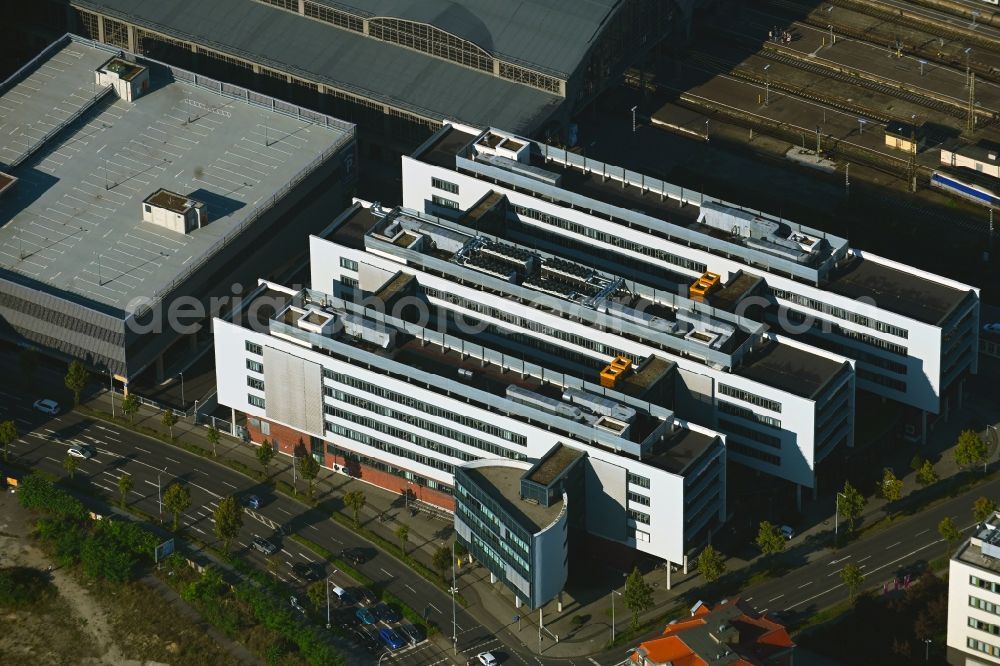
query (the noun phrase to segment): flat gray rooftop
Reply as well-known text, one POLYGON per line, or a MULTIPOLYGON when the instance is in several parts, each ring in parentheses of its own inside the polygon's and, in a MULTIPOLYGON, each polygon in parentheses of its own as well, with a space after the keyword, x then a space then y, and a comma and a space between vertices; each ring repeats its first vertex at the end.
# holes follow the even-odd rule
MULTIPOLYGON (((0 268, 27 276, 50 287, 120 310, 135 310, 128 304, 138 297, 155 298, 198 263, 216 252, 222 239, 252 218, 259 203, 263 207, 302 170, 349 138, 350 130, 324 126, 223 96, 208 89, 171 78, 164 69, 152 67, 150 92, 129 104, 112 94, 92 107, 14 172, 21 180, 0 204, 0 268), (206 203, 209 223, 187 235, 142 221, 141 201, 161 187, 206 203)), ((76 40, 38 66, 60 67, 63 95, 54 90, 58 79, 49 80, 47 97, 35 100, 31 90, 19 93, 14 89, 0 97, 0 105, 11 109, 0 121, 21 126, 44 115, 44 106, 71 96, 81 85, 90 86, 96 68, 111 53, 76 40)))
POLYGON ((549 525, 557 518, 563 507, 562 501, 557 501, 547 507, 520 499, 520 481, 526 470, 520 468, 495 465, 488 465, 475 468, 465 468, 465 472, 473 482, 493 499, 515 520, 523 527, 532 533, 537 533, 549 525))
POLYGON ((74 42, 68 42, 49 55, 40 65, 3 92, 0 98, 0 167, 14 163, 37 148, 46 139, 46 135, 59 127, 97 96, 99 90, 95 85, 94 70, 111 57, 111 53, 74 42))
POLYGON ((965 298, 968 292, 869 260, 855 259, 828 282, 826 288, 833 292, 852 298, 872 298, 878 307, 929 324, 938 324, 965 298))
POLYGON ((679 428, 664 437, 664 441, 656 445, 651 456, 643 458, 642 462, 674 474, 682 474, 690 465, 701 457, 716 439, 715 435, 708 435, 685 428, 679 428))
POLYGON ((735 374, 743 376, 798 396, 812 399, 842 368, 842 364, 820 355, 785 344, 772 341, 759 348, 747 357, 747 362, 734 370, 735 374))

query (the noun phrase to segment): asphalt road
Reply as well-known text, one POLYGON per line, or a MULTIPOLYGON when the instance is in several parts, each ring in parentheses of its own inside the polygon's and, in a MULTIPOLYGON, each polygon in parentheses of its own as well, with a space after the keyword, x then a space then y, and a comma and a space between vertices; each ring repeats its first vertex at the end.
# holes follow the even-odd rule
MULTIPOLYGON (((124 429, 69 411, 53 418, 30 408, 37 395, 22 396, 0 391, 0 418, 14 418, 23 437, 11 446, 19 461, 60 475, 67 448, 81 443, 97 449, 94 458, 82 461, 77 474, 117 498, 117 478, 125 471, 135 480, 129 501, 155 516, 158 512, 157 491, 176 479, 185 482, 192 494, 192 506, 182 517, 182 523, 202 540, 215 543, 211 514, 221 497, 235 493, 256 493, 264 502, 257 513, 288 531, 300 533, 331 551, 361 546, 375 555, 359 567, 365 574, 440 625, 445 636, 451 635, 451 598, 387 554, 379 552, 350 531, 321 514, 264 487, 226 467, 124 429)), ((949 515, 964 529, 972 527, 971 500, 978 495, 1000 497, 1000 479, 848 546, 835 553, 829 551, 807 563, 805 553, 815 546, 792 539, 784 556, 803 563, 784 576, 747 589, 742 596, 762 611, 777 612, 785 621, 813 613, 848 596, 837 574, 848 561, 862 568, 868 585, 878 585, 944 554, 945 546, 935 529, 940 520, 949 515)), ((429 641, 389 656, 382 662, 419 666, 459 663, 481 651, 491 650, 504 664, 527 666, 609 666, 623 661, 623 647, 598 656, 569 659, 537 657, 521 646, 502 626, 484 626, 465 609, 456 609, 459 657, 429 641)), ((259 521, 248 516, 237 547, 249 561, 266 570, 267 558, 248 547, 254 536, 263 536, 280 546, 274 573, 294 587, 305 585, 292 571, 292 564, 317 561, 315 555, 259 521)), ((62 377, 47 369, 40 369, 36 380, 55 389, 62 377)), ((324 572, 341 587, 357 587, 345 574, 328 570, 324 572)), ((375 658, 355 651, 356 663, 375 663, 375 658)), ((0 357, 0 371, 5 370, 5 355, 0 357)))

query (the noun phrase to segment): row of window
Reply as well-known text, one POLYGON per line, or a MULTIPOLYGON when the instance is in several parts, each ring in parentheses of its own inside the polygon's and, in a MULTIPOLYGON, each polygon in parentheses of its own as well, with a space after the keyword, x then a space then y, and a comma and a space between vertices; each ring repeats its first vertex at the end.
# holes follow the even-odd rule
POLYGON ((493 70, 493 59, 489 53, 471 42, 457 38, 449 33, 427 24, 392 18, 374 18, 369 20, 368 33, 370 37, 409 48, 492 74, 493 70))
POLYGON ((855 368, 857 378, 861 379, 893 389, 902 393, 906 393, 906 382, 895 379, 872 371, 862 367, 855 368))
POLYGON ((364 29, 363 18, 325 6, 309 0, 305 0, 303 9, 306 16, 346 29, 356 32, 363 33, 364 29))
POLYGON ((357 262, 346 257, 341 256, 339 260, 340 267, 349 270, 356 272, 358 271, 358 264, 357 262))
POLYGON ((1000 605, 970 595, 968 598, 969 607, 970 606, 989 613, 1000 616, 1000 605))
POLYGON ((435 195, 432 195, 432 202, 437 205, 447 208, 458 210, 460 207, 457 201, 435 195))
POLYGON ((435 468, 450 474, 454 474, 454 465, 434 456, 426 456, 407 448, 388 443, 382 440, 346 427, 326 421, 325 425, 326 431, 335 435, 347 438, 399 457, 408 459, 423 465, 435 468))
POLYGON ((779 437, 767 434, 727 419, 718 418, 718 428, 729 434, 733 435, 777 449, 781 449, 781 441, 779 437))
POLYGON ((969 581, 970 585, 996 593, 1000 593, 1000 583, 980 578, 970 574, 969 581))
POLYGON ((464 433, 436 422, 414 416, 373 402, 369 400, 328 387, 324 387, 324 392, 327 396, 362 409, 376 413, 385 418, 390 419, 424 430, 487 452, 495 456, 518 460, 527 460, 527 456, 520 452, 516 452, 479 438, 464 433))
POLYGON ((408 470, 397 467, 378 459, 362 455, 354 451, 341 448, 327 441, 326 447, 327 453, 342 460, 347 464, 350 461, 412 482, 420 486, 426 487, 451 496, 454 492, 452 487, 440 482, 422 476, 408 470))
POLYGON ((488 540, 491 546, 498 548, 506 553, 508 565, 512 561, 520 567, 523 573, 527 573, 530 569, 527 560, 509 544, 508 540, 500 539, 496 531, 482 521, 473 511, 468 508, 464 502, 460 501, 456 503, 456 513, 471 526, 479 539, 488 540))
POLYGON ((448 420, 499 438, 504 439, 522 447, 527 445, 525 436, 499 427, 478 419, 460 414, 416 399, 410 396, 399 393, 343 373, 338 373, 324 367, 323 374, 325 378, 377 396, 386 400, 418 410, 436 417, 448 420))
POLYGON ((263 373, 263 367, 262 363, 250 359, 246 359, 246 367, 247 369, 257 373, 263 373))
POLYGON ((995 657, 1000 657, 1000 647, 998 647, 970 637, 971 638, 967 638, 967 646, 971 649, 995 657))
POLYGON ((261 409, 265 409, 265 399, 258 396, 252 394, 248 394, 248 403, 253 406, 261 409))
POLYGON ((724 384, 718 383, 718 393, 770 410, 781 414, 782 406, 780 402, 757 395, 741 389, 724 384))
POLYGON ((650 479, 630 472, 627 475, 627 479, 628 483, 629 483, 642 488, 649 489, 651 484, 650 483, 650 479))
POLYGON ((265 386, 263 381, 257 378, 251 376, 247 376, 247 385, 251 388, 261 391, 265 391, 265 386))
POLYGON ((247 340, 245 343, 245 349, 249 352, 258 355, 263 355, 263 350, 261 345, 247 340))
POLYGON ((650 498, 640 494, 630 491, 627 494, 629 504, 634 503, 645 506, 650 506, 650 498))
POLYGON ((780 430, 782 427, 781 421, 775 418, 758 414, 748 408, 724 401, 720 400, 717 402, 720 412, 734 416, 737 416, 760 424, 769 426, 780 430))
POLYGON ((987 622, 978 619, 970 616, 968 619, 968 623, 969 627, 995 635, 1000 635, 1000 626, 987 622))
POLYGON ((634 520, 638 523, 644 524, 646 525, 650 524, 650 516, 647 514, 634 509, 628 508, 627 513, 628 517, 634 520))
POLYGON ((543 90, 556 94, 561 94, 560 80, 554 77, 545 75, 529 69, 501 61, 499 67, 499 71, 500 77, 506 79, 543 90))
POLYGON ((558 227, 618 247, 646 255, 676 266, 699 273, 705 273, 708 265, 652 247, 650 245, 629 240, 614 234, 605 232, 591 226, 581 224, 520 205, 514 204, 513 209, 520 216, 530 218, 546 224, 558 227))
POLYGON ((731 452, 761 461, 776 466, 780 466, 780 457, 766 453, 754 448, 732 440, 727 440, 727 452, 731 452))
POLYGON ((440 179, 436 177, 432 177, 432 187, 441 190, 457 195, 459 194, 459 185, 451 182, 440 179))
POLYGON ((830 315, 836 318, 900 338, 907 339, 909 334, 906 329, 879 321, 860 314, 848 311, 842 308, 795 293, 780 289, 770 288, 771 293, 775 298, 788 301, 807 308, 830 315))
POLYGON ((479 457, 397 427, 373 418, 360 415, 329 405, 324 405, 324 413, 354 423, 410 443, 438 454, 468 462, 479 459, 479 457))

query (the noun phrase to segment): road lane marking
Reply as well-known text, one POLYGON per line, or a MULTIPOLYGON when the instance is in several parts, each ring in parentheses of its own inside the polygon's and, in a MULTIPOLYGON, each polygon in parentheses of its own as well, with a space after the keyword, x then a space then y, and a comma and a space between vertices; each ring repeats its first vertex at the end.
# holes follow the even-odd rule
POLYGON ((858 561, 859 565, 862 561, 863 562, 872 557, 873 556, 869 555, 859 559, 858 561))
POLYGON ((234 489, 237 489, 237 486, 224 480, 221 480, 222 483, 234 489))
POLYGON ((918 537, 930 531, 930 529, 925 529, 915 535, 917 537, 918 537))
POLYGON ((134 446, 135 449, 144 453, 152 455, 150 451, 138 446, 134 446))
POLYGON ((164 456, 165 459, 173 463, 177 464, 181 464, 180 461, 174 459, 167 456, 164 456))
POLYGON ((433 609, 440 614, 443 614, 442 611, 435 606, 431 603, 428 603, 428 607, 432 608, 433 609))
POLYGON ((769 600, 769 603, 774 601, 784 596, 784 594, 783 593, 769 600))
POLYGON ((901 544, 901 542, 897 542, 887 547, 886 550, 888 550, 897 546, 901 544))
POLYGON ((381 571, 387 576, 392 577, 392 574, 384 569, 385 568, 380 568, 380 572, 381 571))
POLYGON ((802 589, 812 584, 813 582, 814 581, 810 581, 798 587, 798 589, 802 589))

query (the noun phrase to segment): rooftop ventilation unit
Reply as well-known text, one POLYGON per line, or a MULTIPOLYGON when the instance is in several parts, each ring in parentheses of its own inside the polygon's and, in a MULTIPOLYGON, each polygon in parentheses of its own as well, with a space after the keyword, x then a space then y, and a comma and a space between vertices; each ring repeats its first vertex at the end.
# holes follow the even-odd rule
POLYGON ((186 234, 200 228, 208 222, 208 214, 204 203, 176 193, 161 188, 143 201, 142 217, 144 222, 148 222, 182 234, 186 234))
POLYGON ((623 422, 631 423, 636 417, 637 413, 635 409, 606 397, 574 388, 567 388, 563 393, 563 399, 568 402, 583 407, 596 414, 604 415, 623 422))
POLYGON ((515 385, 509 385, 506 390, 507 398, 519 403, 533 407, 564 418, 579 422, 584 420, 584 414, 581 409, 557 399, 542 395, 515 385))

